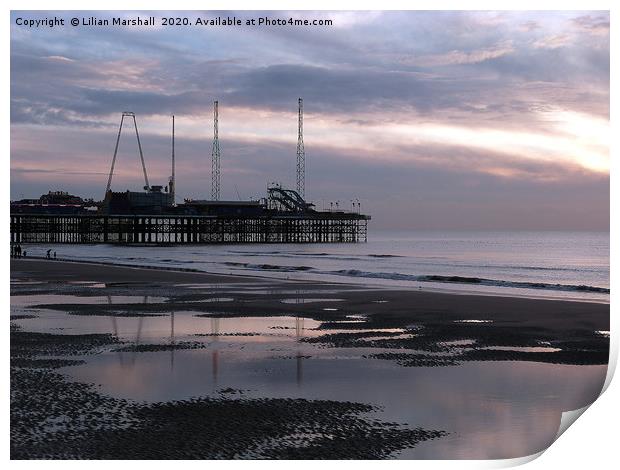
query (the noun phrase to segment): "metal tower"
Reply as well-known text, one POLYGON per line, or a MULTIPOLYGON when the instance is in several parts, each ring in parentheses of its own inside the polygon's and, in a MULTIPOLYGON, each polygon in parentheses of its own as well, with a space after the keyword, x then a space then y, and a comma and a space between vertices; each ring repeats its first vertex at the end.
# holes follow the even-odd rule
POLYGON ((123 112, 121 119, 118 133, 112 162, 106 189, 106 195, 110 190, 111 184, 114 170, 115 162, 116 161, 120 138, 125 117, 129 117, 133 119, 136 136, 138 145, 139 153, 140 158, 144 175, 145 185, 144 189, 148 191, 150 188, 142 149, 137 126, 135 115, 133 112, 123 112))
POLYGON ((170 191, 173 205, 175 204, 175 192, 176 188, 175 171, 175 117, 176 116, 172 115, 172 167, 171 178, 169 186, 170 191))
POLYGON ((305 154, 303 138, 303 99, 299 97, 298 104, 298 134, 297 157, 296 188, 301 197, 305 199, 305 154))
POLYGON ((212 185, 211 192, 212 200, 217 201, 220 199, 220 150, 218 134, 218 101, 214 101, 214 134, 212 150, 212 185))

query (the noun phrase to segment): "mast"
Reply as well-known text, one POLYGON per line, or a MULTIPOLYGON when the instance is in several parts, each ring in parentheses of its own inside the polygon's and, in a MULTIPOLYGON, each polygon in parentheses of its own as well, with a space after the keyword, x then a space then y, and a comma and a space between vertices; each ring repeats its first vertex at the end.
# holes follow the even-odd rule
POLYGON ((305 154, 303 138, 303 98, 298 98, 298 133, 297 156, 297 173, 296 175, 297 191, 301 197, 305 199, 305 154))
POLYGON ((212 151, 212 190, 211 194, 214 201, 219 201, 220 197, 220 151, 218 131, 218 103, 217 99, 214 103, 214 133, 212 151))
POLYGON ((175 203, 175 192, 176 188, 175 171, 175 117, 176 116, 172 115, 172 160, 171 165, 172 163, 172 168, 170 186, 170 190, 172 201, 172 205, 176 204, 175 203))

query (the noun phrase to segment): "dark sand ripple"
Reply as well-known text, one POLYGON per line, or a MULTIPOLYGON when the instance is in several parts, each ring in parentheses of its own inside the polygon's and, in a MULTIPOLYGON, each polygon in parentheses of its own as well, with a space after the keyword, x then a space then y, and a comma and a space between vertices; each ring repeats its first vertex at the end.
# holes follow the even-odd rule
MULTIPOLYGON (((445 436, 445 432, 411 427, 404 424, 381 421, 374 414, 379 408, 363 403, 281 398, 250 399, 229 397, 231 390, 223 390, 217 398, 200 397, 181 401, 147 404, 106 396, 96 391, 93 385, 71 382, 52 369, 76 365, 82 361, 48 356, 77 356, 99 352, 100 348, 113 346, 119 342, 110 335, 61 335, 25 332, 15 329, 11 334, 11 459, 221 459, 244 458, 331 459, 376 459, 389 457, 420 442, 445 436)), ((139 345, 148 350, 159 350, 170 345, 139 345)), ((173 346, 187 347, 182 343, 173 346)))
MULTIPOLYGON (((459 323, 447 322, 441 323, 421 322, 414 327, 407 327, 404 322, 400 324, 401 332, 383 331, 377 328, 386 327, 380 319, 370 317, 365 323, 355 325, 360 331, 328 333, 315 337, 302 339, 304 342, 322 344, 328 347, 341 348, 375 348, 414 351, 416 353, 402 352, 369 354, 365 357, 394 361, 403 366, 416 367, 420 366, 429 367, 455 365, 467 361, 528 361, 561 364, 588 365, 608 364, 609 355, 609 337, 588 329, 556 330, 540 327, 523 327, 517 328, 490 323, 459 323), (497 349, 502 348, 526 348, 522 350, 497 349), (526 350, 533 347, 537 350, 526 350)), ((388 326, 394 327, 396 323, 391 319, 388 326)))

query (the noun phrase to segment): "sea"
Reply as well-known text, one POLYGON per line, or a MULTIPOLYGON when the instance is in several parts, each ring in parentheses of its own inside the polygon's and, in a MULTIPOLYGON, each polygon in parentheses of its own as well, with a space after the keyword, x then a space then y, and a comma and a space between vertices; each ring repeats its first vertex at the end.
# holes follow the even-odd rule
POLYGON ((60 259, 95 261, 123 265, 192 269, 212 273, 264 276, 288 279, 350 283, 376 286, 509 296, 520 296, 602 302, 609 302, 610 287, 609 246, 609 232, 516 231, 508 232, 441 231, 393 232, 369 231, 367 243, 347 244, 241 244, 174 246, 54 245, 28 245, 28 255, 43 256, 50 247, 60 259))

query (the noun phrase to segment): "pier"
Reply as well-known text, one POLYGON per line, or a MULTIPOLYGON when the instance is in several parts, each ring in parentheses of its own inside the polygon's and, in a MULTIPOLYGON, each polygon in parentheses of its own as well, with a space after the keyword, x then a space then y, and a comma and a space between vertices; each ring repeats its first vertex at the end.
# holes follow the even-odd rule
POLYGON ((87 215, 11 214, 11 243, 24 243, 92 244, 97 243, 124 244, 210 244, 233 243, 354 243, 367 241, 367 222, 370 217, 362 214, 321 212, 313 214, 299 214, 249 217, 243 216, 159 215, 87 215))
POLYGON ((367 224, 371 217, 362 213, 359 198, 351 199, 347 211, 341 208, 340 201, 330 202, 330 210, 320 210, 306 198, 305 169, 305 152, 303 136, 303 100, 298 98, 298 124, 296 162, 296 189, 289 189, 278 183, 268 185, 266 198, 242 200, 237 192, 238 200, 220 200, 221 178, 221 154, 219 142, 219 102, 214 100, 213 117, 213 140, 211 160, 211 199, 187 199, 177 204, 175 137, 175 116, 171 123, 171 175, 167 185, 152 185, 149 179, 135 113, 127 111, 122 113, 103 200, 84 199, 63 191, 50 191, 36 199, 23 199, 11 202, 11 244, 31 243, 92 244, 100 243, 152 245, 171 244, 274 243, 355 243, 367 241, 367 224), (123 126, 127 122, 135 134, 144 182, 143 191, 112 191, 112 184, 123 126))

